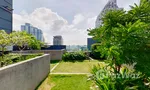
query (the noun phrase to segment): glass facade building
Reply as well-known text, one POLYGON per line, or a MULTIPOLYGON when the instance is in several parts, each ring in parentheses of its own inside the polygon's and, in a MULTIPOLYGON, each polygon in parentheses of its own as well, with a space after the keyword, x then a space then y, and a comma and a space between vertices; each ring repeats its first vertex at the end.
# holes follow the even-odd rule
POLYGON ((12 31, 12 14, 13 8, 12 10, 13 5, 12 4, 12 0, 0 0, 0 30, 4 30, 8 33, 11 33, 12 31))
POLYGON ((96 20, 95 25, 96 28, 100 27, 101 24, 102 26, 102 18, 105 13, 110 10, 118 10, 122 8, 119 8, 117 4, 117 0, 109 0, 101 12, 98 16, 96 20))
POLYGON ((87 46, 88 50, 92 50, 91 49, 92 44, 96 43, 95 39, 94 41, 93 38, 87 38, 87 46))

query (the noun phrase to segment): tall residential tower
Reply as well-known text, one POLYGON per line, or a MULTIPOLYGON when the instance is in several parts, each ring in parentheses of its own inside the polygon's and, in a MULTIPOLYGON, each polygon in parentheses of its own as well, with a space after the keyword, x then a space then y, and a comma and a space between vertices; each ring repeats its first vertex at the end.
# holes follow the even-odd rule
MULTIPOLYGON (((107 11, 111 10, 115 10, 116 8, 116 10, 120 9, 117 4, 117 0, 109 0, 106 5, 105 5, 103 9, 98 16, 95 23, 95 28, 97 28, 101 26, 102 24, 102 17, 107 11)), ((91 38, 88 38, 87 40, 87 44, 89 51, 91 48, 92 44, 96 43, 96 41, 91 38)))
POLYGON ((36 39, 41 41, 44 42, 44 39, 42 30, 32 26, 31 24, 27 23, 24 24, 26 25, 21 25, 21 29, 22 31, 26 31, 27 33, 31 34, 36 37, 36 39))
POLYGON ((102 26, 102 16, 109 10, 119 9, 119 8, 117 4, 117 0, 109 0, 107 4, 105 6, 101 12, 98 16, 95 23, 95 27, 98 28, 101 24, 102 26))

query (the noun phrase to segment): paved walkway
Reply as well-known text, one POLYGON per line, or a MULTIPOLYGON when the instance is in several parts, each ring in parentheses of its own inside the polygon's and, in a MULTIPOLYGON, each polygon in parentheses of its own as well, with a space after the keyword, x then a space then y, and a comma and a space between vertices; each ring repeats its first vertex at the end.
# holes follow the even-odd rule
POLYGON ((90 60, 95 60, 93 58, 89 57, 90 60))
POLYGON ((61 63, 57 63, 50 71, 51 72, 61 63))

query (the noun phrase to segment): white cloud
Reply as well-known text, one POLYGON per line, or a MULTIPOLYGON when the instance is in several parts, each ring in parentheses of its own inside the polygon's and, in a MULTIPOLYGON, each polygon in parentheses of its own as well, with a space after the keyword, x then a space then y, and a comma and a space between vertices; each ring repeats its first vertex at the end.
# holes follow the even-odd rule
POLYGON ((43 31, 46 42, 52 44, 53 36, 58 35, 62 35, 64 39, 64 44, 71 45, 73 45, 86 44, 87 40, 87 29, 89 28, 93 28, 95 24, 95 22, 96 16, 85 14, 76 14, 74 17, 74 21, 73 19, 72 24, 68 24, 68 21, 63 18, 56 13, 47 8, 43 8, 45 7, 41 8, 38 8, 31 13, 27 13, 24 11, 23 10, 21 14, 13 14, 13 29, 16 30, 20 30, 20 26, 26 23, 30 23, 34 26, 39 28, 43 31))
POLYGON ((84 21, 85 17, 81 14, 78 14, 74 16, 73 24, 75 24, 75 25, 80 23, 80 22, 84 21))

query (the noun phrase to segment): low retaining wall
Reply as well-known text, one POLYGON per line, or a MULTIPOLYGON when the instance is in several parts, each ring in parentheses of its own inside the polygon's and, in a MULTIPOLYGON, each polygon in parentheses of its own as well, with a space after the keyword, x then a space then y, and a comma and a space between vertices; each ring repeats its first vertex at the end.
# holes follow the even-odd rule
POLYGON ((46 54, 46 55, 41 56, 28 60, 24 61, 14 64, 4 67, 0 68, 0 90, 35 90, 35 88, 39 85, 42 80, 46 78, 50 71, 50 55, 46 54))
MULTIPOLYGON (((63 53, 67 50, 25 50, 27 51, 22 51, 22 53, 41 53, 50 54, 51 56, 51 60, 62 60, 62 57, 63 53)), ((14 51, 11 53, 19 53, 19 51, 14 51)))

